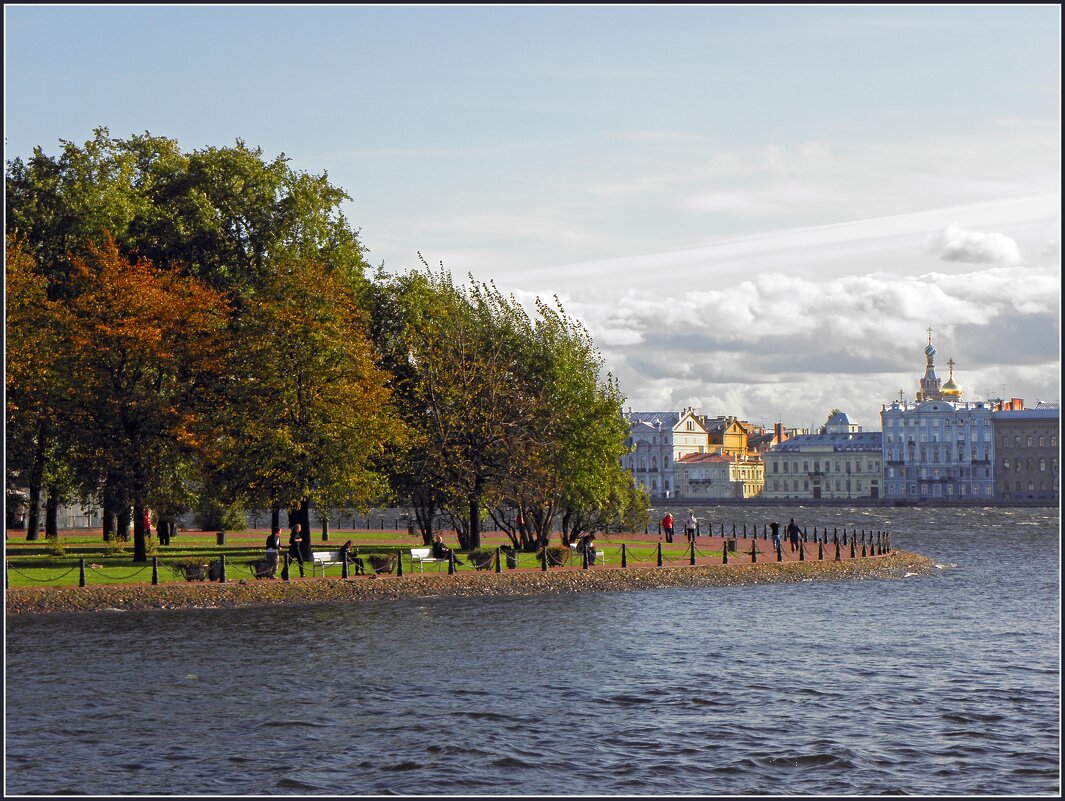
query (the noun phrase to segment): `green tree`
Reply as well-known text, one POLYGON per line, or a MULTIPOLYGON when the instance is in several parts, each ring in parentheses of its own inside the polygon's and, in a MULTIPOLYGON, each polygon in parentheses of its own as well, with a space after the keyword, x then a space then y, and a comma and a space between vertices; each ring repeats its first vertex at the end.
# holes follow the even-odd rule
POLYGON ((287 508, 309 533, 309 506, 330 509, 360 509, 385 494, 386 482, 377 466, 387 445, 401 434, 389 403, 388 374, 379 369, 356 293, 342 278, 316 263, 297 260, 271 272, 257 292, 248 299, 234 329, 235 338, 223 384, 225 403, 218 408, 222 435, 210 466, 228 492, 225 501, 241 496, 251 507, 287 508))

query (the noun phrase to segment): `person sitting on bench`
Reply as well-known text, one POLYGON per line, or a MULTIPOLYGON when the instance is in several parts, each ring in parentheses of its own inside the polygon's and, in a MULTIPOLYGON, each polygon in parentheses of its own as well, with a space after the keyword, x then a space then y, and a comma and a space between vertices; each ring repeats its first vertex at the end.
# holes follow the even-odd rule
POLYGON ((432 557, 440 559, 449 560, 453 558, 457 564, 463 564, 452 549, 447 548, 443 541, 442 534, 437 533, 432 544, 432 557))
POLYGON ((365 575, 365 569, 364 560, 352 553, 352 540, 349 539, 341 546, 340 551, 342 556, 342 560, 346 559, 350 563, 355 564, 355 575, 365 575))

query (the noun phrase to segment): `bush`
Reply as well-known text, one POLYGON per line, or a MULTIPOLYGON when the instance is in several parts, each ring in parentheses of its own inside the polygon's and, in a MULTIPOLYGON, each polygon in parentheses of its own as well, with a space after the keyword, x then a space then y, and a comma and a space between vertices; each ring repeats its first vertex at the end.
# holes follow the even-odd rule
POLYGON ((48 555, 59 557, 65 556, 66 552, 65 548, 61 543, 58 537, 51 537, 47 540, 49 547, 48 555))
POLYGON ((247 527, 246 515, 243 508, 235 505, 225 505, 212 499, 201 499, 197 514, 197 521, 202 531, 244 531, 247 527))
POLYGON ((573 551, 569 547, 563 546, 551 546, 546 549, 547 555, 548 565, 557 567, 567 565, 571 558, 573 551))

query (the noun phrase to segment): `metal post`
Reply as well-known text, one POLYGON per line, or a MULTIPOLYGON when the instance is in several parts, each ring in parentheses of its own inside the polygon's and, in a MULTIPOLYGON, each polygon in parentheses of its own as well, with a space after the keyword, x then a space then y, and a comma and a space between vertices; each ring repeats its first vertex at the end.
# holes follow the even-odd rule
POLYGON ((752 560, 752 564, 757 563, 757 546, 756 542, 752 542, 752 550, 751 554, 752 560))
POLYGON ((762 537, 765 541, 768 537, 767 530, 767 526, 763 524, 763 528, 762 537))
POLYGON ((728 565, 728 551, 727 542, 724 542, 723 553, 723 564, 728 565))
POLYGON ((159 585, 158 568, 158 557, 153 556, 152 561, 152 574, 151 585, 159 585))
POLYGON ((862 546, 862 550, 861 555, 863 559, 867 556, 866 547, 865 543, 863 541, 862 546))
POLYGON ((451 575, 455 574, 456 570, 455 560, 453 552, 450 552, 448 560, 448 574, 451 575))
POLYGON ((745 522, 743 525, 743 538, 747 538, 747 525, 745 522))
POLYGON ((589 566, 587 547, 582 550, 582 569, 587 570, 589 566))
POLYGON ((502 573, 501 562, 501 550, 497 546, 495 554, 495 573, 502 573))
POLYGON ((852 559, 856 558, 856 548, 854 539, 852 538, 850 544, 851 557, 852 559))
POLYGON ((694 566, 696 564, 695 545, 694 540, 691 544, 690 557, 690 565, 694 566))
POLYGON ((627 553, 626 544, 622 544, 621 560, 621 564, 622 568, 628 568, 627 559, 627 553))
MULTIPOLYGON (((397 551, 397 577, 402 577, 404 573, 403 572, 403 562, 402 551, 397 551)), ((413 563, 411 568, 413 570, 413 563)))
POLYGON ((838 538, 835 543, 835 561, 841 561, 841 546, 838 538))
POLYGON ((805 561, 805 556, 804 541, 800 541, 799 548, 799 561, 805 561))
POLYGON ((777 549, 777 562, 784 562, 782 550, 782 546, 778 544, 777 549))
POLYGON ((657 551, 657 566, 662 568, 663 564, 662 551, 662 545, 659 541, 657 551))
POLYGON ((290 579, 289 566, 290 558, 288 553, 284 553, 283 556, 282 570, 281 577, 283 581, 289 581, 290 579))
POLYGON ((824 558, 824 551, 823 544, 819 540, 818 545, 818 560, 823 562, 824 558))
POLYGON ((802 542, 808 542, 807 533, 806 525, 805 527, 804 525, 803 530, 802 542))
POLYGON ((220 562, 220 573, 219 582, 225 584, 227 581, 225 565, 225 555, 223 554, 219 556, 220 562))
POLYGON ((346 550, 342 552, 342 579, 346 579, 349 578, 349 568, 348 555, 346 550))
POLYGON ((85 559, 83 557, 80 561, 79 587, 86 587, 85 559))

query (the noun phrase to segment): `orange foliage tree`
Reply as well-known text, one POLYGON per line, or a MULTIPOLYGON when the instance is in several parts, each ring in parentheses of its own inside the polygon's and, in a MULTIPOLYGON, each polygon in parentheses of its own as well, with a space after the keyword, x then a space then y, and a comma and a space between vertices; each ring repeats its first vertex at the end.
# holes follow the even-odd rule
POLYGON ((134 562, 146 561, 146 541, 142 524, 143 508, 152 498, 169 495, 185 480, 181 469, 188 459, 212 448, 210 407, 218 401, 213 388, 226 363, 228 306, 220 294, 192 278, 154 267, 148 260, 129 261, 109 237, 101 247, 89 245, 87 257, 73 259, 75 291, 68 305, 71 313, 69 368, 75 378, 76 396, 70 423, 77 428, 85 451, 80 471, 91 481, 93 476, 108 494, 134 506, 134 562))

